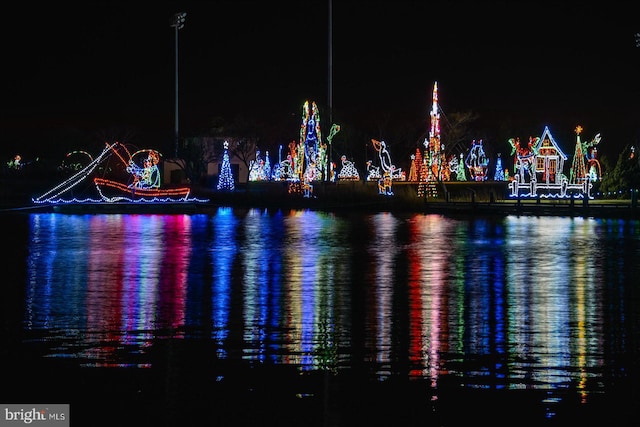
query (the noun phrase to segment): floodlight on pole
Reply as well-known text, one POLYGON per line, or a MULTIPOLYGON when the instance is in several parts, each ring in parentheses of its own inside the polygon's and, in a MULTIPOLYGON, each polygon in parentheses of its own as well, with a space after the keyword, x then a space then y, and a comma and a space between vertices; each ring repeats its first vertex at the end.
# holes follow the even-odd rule
POLYGON ((186 12, 175 13, 171 26, 171 27, 175 28, 175 136, 175 158, 177 159, 178 155, 179 137, 179 126, 178 103, 178 34, 179 30, 183 28, 186 18, 186 12))

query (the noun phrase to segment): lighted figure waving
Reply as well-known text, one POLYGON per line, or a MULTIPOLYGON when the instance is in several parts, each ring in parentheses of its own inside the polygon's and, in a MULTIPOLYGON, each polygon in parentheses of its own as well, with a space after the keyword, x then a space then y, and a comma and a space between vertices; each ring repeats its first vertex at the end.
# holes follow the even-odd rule
POLYGON ((515 154, 514 161, 514 174, 519 174, 520 178, 520 182, 526 182, 525 178, 531 178, 533 171, 533 167, 536 154, 535 148, 540 138, 538 137, 530 137, 527 145, 523 146, 520 141, 519 136, 515 138, 510 138, 508 141, 512 148, 511 155, 515 154))

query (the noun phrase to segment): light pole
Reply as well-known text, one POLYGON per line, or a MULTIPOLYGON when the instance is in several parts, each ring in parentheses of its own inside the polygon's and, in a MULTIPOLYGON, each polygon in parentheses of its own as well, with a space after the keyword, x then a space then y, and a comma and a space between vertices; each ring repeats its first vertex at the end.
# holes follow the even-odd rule
POLYGON ((175 158, 178 158, 179 133, 178 104, 178 34, 179 30, 183 28, 186 18, 186 12, 175 13, 171 26, 171 27, 175 28, 175 136, 175 158))
MULTIPOLYGON (((333 12, 332 0, 329 0, 328 9, 328 75, 328 96, 329 118, 329 123, 333 125, 333 49, 333 22, 332 18, 333 12)), ((332 145, 330 140, 329 142, 329 176, 325 176, 325 181, 331 180, 332 162, 332 145)))

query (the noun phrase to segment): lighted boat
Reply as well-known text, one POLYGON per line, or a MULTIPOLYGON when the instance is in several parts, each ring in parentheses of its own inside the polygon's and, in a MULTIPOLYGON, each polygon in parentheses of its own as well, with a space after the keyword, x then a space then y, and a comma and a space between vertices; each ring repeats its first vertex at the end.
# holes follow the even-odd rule
POLYGON ((136 200, 144 198, 153 201, 154 199, 163 200, 168 198, 173 199, 187 199, 191 191, 190 187, 163 188, 153 187, 147 187, 129 184, 125 184, 117 181, 96 177, 94 182, 101 198, 106 201, 117 201, 125 199, 136 200))
POLYGON ((102 153, 63 182, 42 195, 32 200, 36 203, 59 204, 77 203, 116 202, 183 202, 188 201, 192 189, 188 186, 184 186, 161 188, 161 183, 159 166, 161 155, 158 151, 151 149, 138 150, 132 154, 122 143, 106 144, 102 153), (91 177, 97 191, 98 199, 89 197, 82 199, 75 197, 71 200, 65 199, 62 195, 72 193, 73 187, 78 188, 79 183, 88 181, 91 177), (106 161, 114 155, 120 160, 106 168, 98 168, 100 164, 106 161), (96 176, 98 170, 109 171, 110 176, 96 176))
POLYGON ((94 182, 101 198, 106 201, 137 200, 143 199, 151 201, 174 201, 178 199, 186 199, 190 193, 190 187, 185 186, 172 188, 161 188, 159 165, 161 156, 158 151, 151 149, 139 150, 131 154, 125 146, 121 145, 112 149, 125 167, 127 183, 117 180, 95 177, 94 182), (138 163, 136 159, 142 157, 142 161, 138 163))

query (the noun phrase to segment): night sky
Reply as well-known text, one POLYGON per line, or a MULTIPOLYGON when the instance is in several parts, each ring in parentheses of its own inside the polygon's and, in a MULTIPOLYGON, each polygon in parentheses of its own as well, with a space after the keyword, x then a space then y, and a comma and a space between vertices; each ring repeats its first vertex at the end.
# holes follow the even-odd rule
MULTIPOLYGON (((5 7, 3 27, 4 63, 0 133, 3 156, 8 159, 19 151, 24 158, 91 147, 116 139, 147 148, 168 149, 173 143, 175 100, 175 32, 170 23, 175 12, 187 12, 185 27, 179 33, 179 118, 181 137, 205 134, 216 116, 230 121, 241 117, 264 125, 263 144, 275 146, 297 140, 303 101, 317 101, 329 129, 329 34, 328 1, 281 2, 237 1, 140 2, 48 2, 36 5, 29 2, 5 7)), ((372 138, 383 139, 402 134, 396 128, 405 127, 407 141, 387 141, 389 147, 416 144, 428 129, 433 82, 438 81, 443 116, 470 110, 478 114, 478 135, 486 136, 485 145, 507 149, 507 137, 540 135, 546 125, 565 151, 572 154, 577 124, 584 127, 584 140, 601 132, 600 152, 615 159, 624 145, 640 143, 640 52, 633 34, 640 31, 640 20, 632 1, 622 5, 581 2, 346 1, 333 0, 332 118, 346 130, 340 138, 352 138, 351 145, 362 146, 372 138)))

